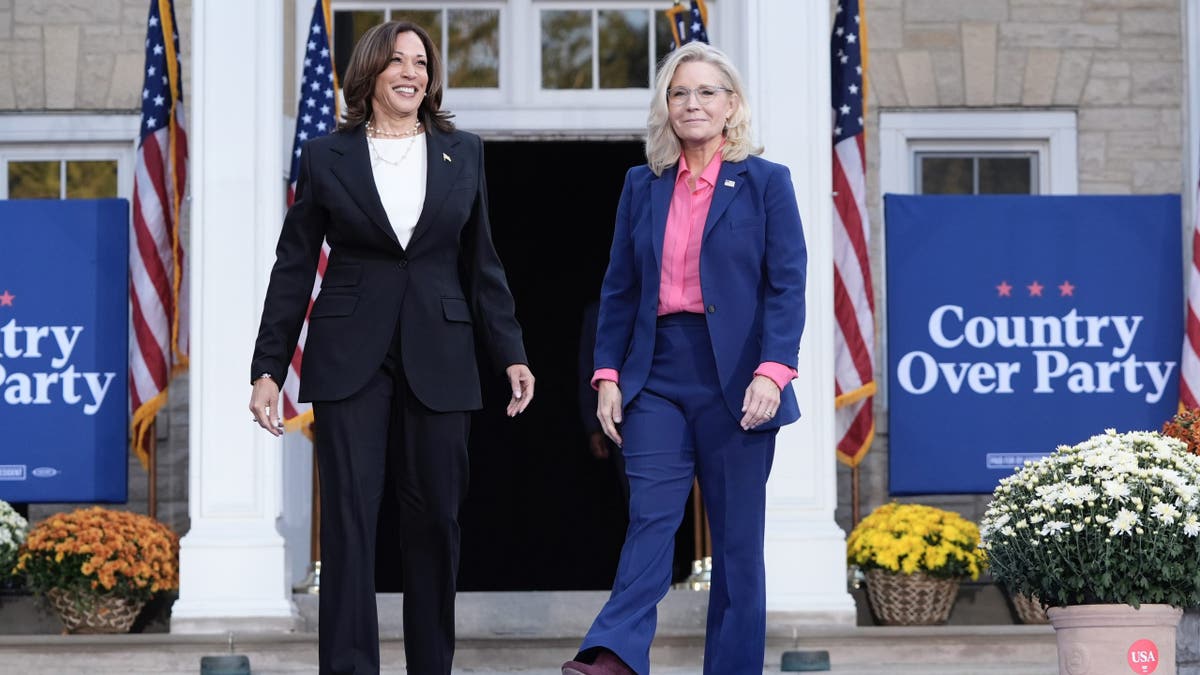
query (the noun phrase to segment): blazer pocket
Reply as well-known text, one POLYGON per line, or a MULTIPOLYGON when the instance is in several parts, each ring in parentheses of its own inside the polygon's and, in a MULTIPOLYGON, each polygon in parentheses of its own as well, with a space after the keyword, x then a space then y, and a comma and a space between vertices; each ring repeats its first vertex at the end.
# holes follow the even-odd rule
POLYGON ((327 288, 358 285, 361 277, 362 266, 358 264, 341 264, 328 266, 322 280, 322 288, 327 288))
POLYGON ((444 318, 448 321, 457 322, 472 323, 472 318, 469 306, 465 299, 457 298, 441 298, 444 318))
POLYGON ((358 301, 358 296, 347 294, 333 294, 321 292, 312 307, 310 319, 329 317, 347 316, 353 313, 358 301))
POLYGON ((738 218, 730 220, 730 227, 734 230, 761 229, 763 225, 763 220, 759 218, 738 218))
POLYGON ((475 176, 459 177, 451 186, 449 191, 462 190, 474 190, 478 188, 478 181, 475 176))

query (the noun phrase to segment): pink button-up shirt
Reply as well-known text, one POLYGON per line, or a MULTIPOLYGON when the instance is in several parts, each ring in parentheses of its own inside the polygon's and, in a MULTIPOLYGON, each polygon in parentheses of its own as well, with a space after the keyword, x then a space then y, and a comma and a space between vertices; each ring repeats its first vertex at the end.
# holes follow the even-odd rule
MULTIPOLYGON (((705 310, 700 280, 700 252, 704 229, 723 159, 719 149, 705 168, 696 177, 694 190, 689 185, 689 178, 694 174, 687 165, 686 159, 681 153, 676 179, 666 223, 661 264, 657 315, 661 316, 674 313, 687 312, 703 314, 705 310)), ((754 374, 769 377, 782 390, 797 374, 795 370, 783 364, 768 361, 760 364, 754 374)), ((591 384, 596 388, 598 380, 619 381, 619 376, 615 368, 596 369, 591 384)))

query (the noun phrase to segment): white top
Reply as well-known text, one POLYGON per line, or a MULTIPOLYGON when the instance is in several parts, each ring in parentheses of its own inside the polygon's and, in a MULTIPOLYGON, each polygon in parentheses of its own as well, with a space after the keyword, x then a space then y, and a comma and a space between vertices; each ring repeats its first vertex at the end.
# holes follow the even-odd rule
POLYGON ((407 247, 422 211, 426 188, 427 154, 425 133, 408 138, 391 139, 367 137, 375 185, 389 221, 402 247, 407 247))

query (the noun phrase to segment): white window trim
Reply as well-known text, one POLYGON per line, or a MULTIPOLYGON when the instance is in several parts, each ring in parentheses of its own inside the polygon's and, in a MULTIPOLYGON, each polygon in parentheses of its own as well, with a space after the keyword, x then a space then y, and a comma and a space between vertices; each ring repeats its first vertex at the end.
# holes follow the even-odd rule
POLYGON ((1076 114, 1072 111, 990 111, 881 112, 879 133, 881 194, 912 194, 914 185, 914 153, 924 151, 1038 151, 1040 194, 1066 195, 1078 193, 1077 141, 1076 114))
POLYGON ((118 170, 117 185, 119 198, 132 199, 136 145, 139 131, 140 115, 33 114, 0 115, 0 199, 8 198, 8 183, 7 166, 9 161, 58 161, 107 159, 117 161, 118 170))
MULTIPOLYGON (((881 112, 879 126, 880 218, 884 217, 882 197, 888 194, 912 194, 914 186, 915 153, 922 151, 954 150, 959 151, 1036 150, 1039 154, 1039 195, 1073 195, 1078 193, 1077 119, 1075 111, 1035 111, 1013 110, 959 111, 927 111, 881 112)), ((877 371, 882 375, 879 390, 880 402, 886 411, 888 404, 887 285, 879 283, 880 295, 878 304, 880 336, 877 371)), ((887 280, 886 255, 881 255, 879 270, 881 280, 887 280)), ((886 221, 880 229, 880 252, 886 252, 886 221)))

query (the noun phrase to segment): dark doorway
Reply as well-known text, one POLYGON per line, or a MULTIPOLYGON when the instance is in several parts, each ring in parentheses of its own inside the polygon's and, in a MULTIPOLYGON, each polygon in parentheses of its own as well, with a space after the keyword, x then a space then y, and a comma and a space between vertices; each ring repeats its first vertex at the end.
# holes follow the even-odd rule
MULTIPOLYGON (((612 461, 593 459, 588 450, 580 403, 580 331, 584 308, 596 299, 608 261, 618 199, 627 169, 646 161, 641 141, 492 141, 485 144, 490 217, 495 245, 506 269, 536 383, 536 396, 530 408, 515 420, 503 415, 510 394, 496 364, 480 353, 484 376, 484 409, 473 416, 470 447, 471 487, 461 515, 462 551, 459 585, 461 591, 595 590, 610 589, 626 527, 626 508, 612 461)), ((380 592, 400 590, 397 543, 381 536, 377 585, 380 592)), ((686 578, 693 557, 691 509, 681 504, 685 519, 677 538, 674 580, 686 578)), ((396 531, 381 521, 381 532, 396 531)), ((581 369, 590 374, 590 362, 581 369)))

